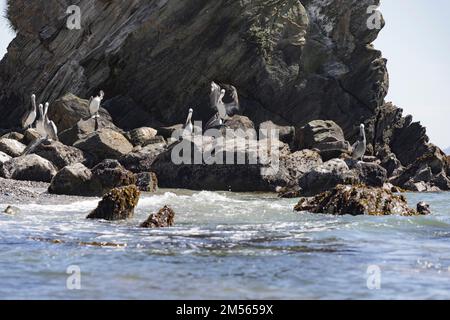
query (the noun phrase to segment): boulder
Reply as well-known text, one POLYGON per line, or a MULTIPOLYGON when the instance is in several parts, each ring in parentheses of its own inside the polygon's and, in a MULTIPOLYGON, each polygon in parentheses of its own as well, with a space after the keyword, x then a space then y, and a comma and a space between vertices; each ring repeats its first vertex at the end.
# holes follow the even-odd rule
POLYGON ((418 214, 423 215, 427 215, 431 214, 431 209, 429 204, 424 202, 421 202, 417 204, 417 210, 418 214))
POLYGON ((120 129, 118 128, 112 123, 107 119, 101 117, 96 120, 91 118, 79 120, 75 125, 68 129, 60 132, 59 136, 59 140, 66 145, 72 146, 76 142, 87 137, 90 134, 94 133, 96 130, 109 129, 122 133, 120 129))
POLYGON ((0 170, 0 176, 9 179, 28 181, 47 182, 51 182, 52 178, 56 175, 57 171, 55 167, 52 163, 45 159, 35 154, 31 154, 17 158, 11 160, 3 164, 0 170))
POLYGON ((21 210, 19 208, 12 206, 8 206, 3 212, 4 214, 11 215, 15 215, 19 214, 21 210))
POLYGON ((270 136, 270 132, 273 130, 277 130, 279 135, 279 140, 291 146, 294 142, 295 138, 295 127, 293 126, 283 126, 275 124, 271 121, 268 121, 261 123, 259 127, 261 133, 263 133, 262 137, 264 138, 265 137, 270 136))
POLYGON ((125 135, 130 142, 135 146, 146 146, 146 145, 154 143, 154 140, 157 135, 157 130, 147 127, 143 127, 141 128, 135 129, 128 132, 125 135))
POLYGON ((91 171, 81 163, 77 163, 66 167, 59 171, 52 180, 48 192, 54 194, 80 196, 92 197, 93 196, 103 196, 103 188, 101 184, 98 180, 94 179, 91 171))
POLYGON ((74 147, 67 146, 57 141, 49 141, 45 140, 37 146, 33 153, 38 155, 45 159, 49 160, 51 162, 59 169, 78 163, 85 163, 86 159, 82 151, 74 147))
POLYGON ((24 135, 22 133, 14 132, 9 132, 1 137, 1 138, 12 139, 18 141, 22 143, 24 142, 24 135))
POLYGON ((30 128, 31 129, 27 129, 24 134, 24 140, 23 142, 28 145, 29 145, 39 139, 42 138, 40 134, 38 133, 36 129, 30 128))
POLYGON ((136 183, 136 179, 135 175, 131 172, 127 170, 116 160, 106 159, 97 165, 92 169, 93 179, 97 181, 100 185, 102 187, 101 194, 105 194, 114 188, 131 185, 133 185, 136 183))
POLYGON ((345 140, 344 131, 333 121, 314 120, 310 122, 306 125, 295 130, 296 135, 295 138, 295 150, 310 149, 318 149, 323 159, 326 161, 331 159, 340 157, 342 154, 349 153, 351 150, 350 144, 345 140))
POLYGON ((372 215, 376 216, 393 215, 411 216, 427 213, 422 209, 420 213, 413 209, 409 208, 405 197, 401 195, 395 195, 391 192, 382 188, 376 188, 359 185, 355 186, 347 185, 339 185, 331 190, 320 194, 312 198, 302 198, 295 207, 295 211, 337 215, 372 215))
POLYGON ((340 159, 333 159, 313 169, 300 177, 298 184, 302 191, 302 196, 308 197, 309 196, 313 196, 333 188, 341 184, 352 184, 358 182, 358 175, 353 171, 351 171, 345 161, 340 159))
POLYGON ((288 146, 278 141, 272 141, 272 151, 263 148, 268 145, 268 141, 259 141, 249 146, 245 145, 246 139, 233 139, 234 144, 224 139, 216 139, 209 137, 204 137, 197 140, 186 139, 173 145, 166 151, 157 156, 151 167, 150 171, 155 172, 159 179, 160 187, 165 188, 182 188, 194 190, 214 190, 242 192, 259 191, 265 191, 274 192, 278 186, 285 186, 292 183, 292 179, 280 160, 289 150, 288 146), (257 161, 249 161, 253 159, 258 159, 258 149, 263 151, 259 154, 263 156, 257 161))
POLYGON ((367 186, 376 187, 382 187, 387 181, 387 173, 386 169, 375 163, 357 162, 354 169, 357 173, 359 178, 359 182, 367 186))
POLYGON ((85 152, 94 156, 97 161, 100 161, 104 159, 118 159, 123 156, 129 153, 133 150, 133 147, 129 141, 120 133, 111 129, 102 129, 88 135, 84 138, 78 141, 73 146, 85 152))
POLYGON ((155 214, 151 214, 147 220, 140 225, 141 228, 164 228, 171 227, 174 225, 175 213, 170 207, 166 206, 165 207, 161 209, 155 214))
MULTIPOLYGON (((59 131, 62 132, 75 126, 80 120, 85 119, 89 119, 91 116, 89 110, 89 100, 85 100, 78 97, 71 93, 68 93, 61 98, 55 101, 49 109, 49 118, 53 120, 57 126, 59 131)), ((102 120, 99 120, 103 123, 106 122, 111 123, 112 121, 111 117, 107 111, 103 108, 100 108, 99 114, 100 114, 102 120)))
POLYGON ((3 152, 0 151, 0 167, 3 163, 7 162, 12 159, 12 157, 3 152))
POLYGON ((324 164, 320 155, 317 151, 309 150, 306 149, 292 153, 291 153, 281 158, 282 166, 286 168, 289 174, 295 182, 306 173, 307 173, 324 164))
POLYGON ((126 155, 119 159, 119 161, 126 169, 131 171, 135 173, 146 172, 150 172, 154 161, 159 155, 167 150, 167 145, 164 140, 164 142, 152 144, 140 149, 141 150, 136 150, 126 155))
POLYGON ((139 201, 140 196, 140 192, 136 186, 132 185, 124 187, 118 188, 113 189, 108 193, 104 195, 97 208, 87 216, 87 219, 100 219, 112 221, 121 220, 125 220, 133 217, 135 209, 139 201))
POLYGON ((136 174, 136 185, 139 189, 140 191, 145 192, 156 192, 158 188, 158 180, 156 174, 151 172, 144 172, 136 174))
POLYGON ((171 139, 175 137, 177 132, 179 132, 183 130, 183 124, 177 124, 175 125, 166 127, 162 127, 158 128, 157 133, 157 135, 159 135, 166 139, 167 140, 171 139))
POLYGON ((5 138, 1 138, 0 141, 0 151, 3 152, 12 157, 18 157, 22 155, 26 148, 26 146, 17 140, 5 138))
POLYGON ((234 130, 241 130, 245 131, 250 130, 255 130, 255 126, 254 124, 248 117, 239 115, 234 115, 234 116, 230 118, 231 119, 225 121, 225 126, 226 124, 227 129, 234 130))

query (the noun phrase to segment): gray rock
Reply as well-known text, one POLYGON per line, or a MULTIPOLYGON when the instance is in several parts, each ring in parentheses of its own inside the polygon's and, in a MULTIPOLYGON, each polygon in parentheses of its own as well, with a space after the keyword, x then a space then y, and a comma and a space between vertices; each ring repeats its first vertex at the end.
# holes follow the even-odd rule
POLYGON ((18 157, 22 155, 25 150, 26 146, 20 142, 16 140, 12 139, 2 138, 0 140, 0 151, 3 152, 12 157, 18 157))
POLYGON ((318 194, 329 190, 341 184, 351 184, 359 181, 358 177, 355 172, 350 170, 344 160, 338 159, 333 159, 313 169, 305 174, 300 178, 298 183, 302 191, 302 196, 308 197, 309 196, 314 196, 318 194))
POLYGON ((1 138, 12 139, 20 142, 23 143, 24 137, 24 135, 20 133, 16 132, 9 132, 1 137, 1 138))
POLYGON ((129 153, 133 150, 133 147, 129 141, 120 133, 116 131, 109 129, 102 129, 88 135, 84 138, 78 141, 73 146, 87 153, 92 155, 99 161, 106 159, 118 159, 123 156, 129 153))
POLYGON ((147 127, 143 127, 141 128, 135 129, 128 132, 125 135, 131 143, 135 146, 145 146, 152 143, 157 135, 157 130, 147 127))
POLYGON ((122 133, 121 130, 108 120, 104 118, 100 117, 96 123, 95 119, 89 118, 85 120, 81 120, 77 122, 74 126, 68 129, 61 132, 59 136, 60 141, 66 145, 72 146, 76 142, 85 138, 89 135, 95 132, 97 127, 98 130, 109 129, 122 133))
POLYGON ((375 163, 368 163, 358 162, 354 167, 359 177, 359 181, 367 186, 374 187, 382 187, 387 181, 387 173, 386 169, 375 163))
POLYGON ((77 163, 66 167, 59 171, 54 178, 53 178, 49 187, 49 193, 54 194, 67 195, 92 197, 93 196, 102 196, 103 188, 99 180, 94 179, 91 171, 81 163, 77 163))
POLYGON ((54 164, 59 170, 67 166, 78 163, 85 163, 86 159, 82 151, 74 147, 67 146, 57 141, 44 141, 35 148, 33 153, 38 155, 54 164))
POLYGON ((262 132, 267 132, 267 136, 265 134, 261 137, 270 136, 270 132, 273 130, 277 130, 279 135, 279 140, 289 145, 293 145, 295 137, 295 127, 293 126, 286 126, 278 125, 274 123, 271 121, 267 121, 260 124, 259 129, 264 131, 262 132))
POLYGON ((159 155, 167 150, 167 144, 164 142, 149 145, 139 150, 135 150, 119 159, 119 162, 128 170, 134 173, 148 172, 151 171, 153 163, 159 155))
POLYGON ((6 162, 7 162, 12 159, 12 157, 3 152, 0 151, 0 165, 6 162))
POLYGON ((93 179, 99 182, 99 183, 102 188, 100 192, 101 195, 106 193, 115 188, 132 185, 136 184, 136 179, 135 175, 131 172, 127 170, 116 160, 106 159, 97 165, 92 169, 93 179))
POLYGON ((0 176, 8 179, 12 179, 26 181, 50 182, 55 175, 56 175, 57 171, 53 164, 47 160, 37 155, 33 154, 13 159, 3 164, 3 165, 0 171, 0 176))
POLYGON ((30 128, 32 129, 27 129, 24 134, 24 143, 28 145, 29 145, 39 139, 42 138, 40 134, 35 130, 37 129, 30 128))

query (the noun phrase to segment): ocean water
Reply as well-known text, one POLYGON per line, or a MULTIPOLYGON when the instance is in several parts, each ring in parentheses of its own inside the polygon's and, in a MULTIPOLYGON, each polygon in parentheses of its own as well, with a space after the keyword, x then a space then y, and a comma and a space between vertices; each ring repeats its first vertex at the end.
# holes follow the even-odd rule
POLYGON ((175 190, 164 190, 154 195, 144 195, 141 199, 134 218, 125 222, 86 221, 85 216, 96 207, 99 199, 67 199, 56 205, 43 202, 17 204, 22 212, 15 216, 0 215, 0 299, 450 299, 450 194, 411 194, 407 196, 411 205, 425 200, 432 205, 433 215, 425 217, 362 217, 303 214, 292 211, 297 200, 285 200, 269 194, 237 194, 221 192, 195 192, 175 190), (140 229, 137 225, 166 204, 176 211, 176 227, 156 230, 140 229), (69 290, 67 286, 68 269, 71 265, 80 269, 81 290, 69 290))

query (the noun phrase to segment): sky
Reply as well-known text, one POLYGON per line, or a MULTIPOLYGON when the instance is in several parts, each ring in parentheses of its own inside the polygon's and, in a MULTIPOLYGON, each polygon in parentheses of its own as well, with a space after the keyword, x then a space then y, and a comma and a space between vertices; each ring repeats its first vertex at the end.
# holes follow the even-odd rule
MULTIPOLYGON (((387 100, 404 109, 405 114, 412 114, 415 121, 419 121, 426 126, 432 142, 443 148, 450 147, 450 5, 450 1, 446 0, 382 0, 381 10, 386 21, 386 26, 381 32, 375 44, 376 48, 381 50, 388 61, 388 67, 390 75, 390 89, 387 100)), ((6 0, 0 0, 0 11, 2 15, 0 19, 0 58, 4 55, 7 47, 14 35, 8 28, 3 15, 6 0)))

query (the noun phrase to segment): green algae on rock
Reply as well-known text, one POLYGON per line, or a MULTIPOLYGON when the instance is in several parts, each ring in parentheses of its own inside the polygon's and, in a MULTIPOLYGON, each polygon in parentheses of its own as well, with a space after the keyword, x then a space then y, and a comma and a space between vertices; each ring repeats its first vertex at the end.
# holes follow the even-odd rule
POLYGON ((92 212, 88 215, 87 219, 102 219, 112 221, 121 220, 125 220, 129 218, 133 217, 135 208, 139 201, 140 196, 140 192, 136 186, 132 185, 128 186, 114 189, 110 192, 104 195, 97 208, 92 212))

